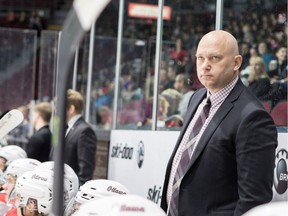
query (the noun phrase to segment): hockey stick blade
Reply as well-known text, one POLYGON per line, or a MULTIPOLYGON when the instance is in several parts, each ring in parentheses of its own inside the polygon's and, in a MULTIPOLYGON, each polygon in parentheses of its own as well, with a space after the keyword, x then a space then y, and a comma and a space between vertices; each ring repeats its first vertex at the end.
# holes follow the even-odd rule
POLYGON ((16 109, 12 109, 14 110, 11 110, 3 116, 0 120, 0 140, 11 131, 16 127, 23 121, 24 117, 22 112, 16 109))
POLYGON ((56 96, 57 100, 57 110, 54 118, 53 148, 53 160, 55 161, 54 170, 53 195, 52 211, 51 215, 59 216, 63 216, 63 200, 64 188, 63 184, 64 166, 64 142, 66 119, 66 107, 67 101, 66 94, 68 86, 68 81, 71 74, 69 70, 72 63, 76 48, 80 43, 86 32, 90 30, 91 26, 95 23, 100 14, 111 0, 74 0, 72 9, 69 12, 64 24, 60 39, 59 54, 59 60, 57 86, 56 96))

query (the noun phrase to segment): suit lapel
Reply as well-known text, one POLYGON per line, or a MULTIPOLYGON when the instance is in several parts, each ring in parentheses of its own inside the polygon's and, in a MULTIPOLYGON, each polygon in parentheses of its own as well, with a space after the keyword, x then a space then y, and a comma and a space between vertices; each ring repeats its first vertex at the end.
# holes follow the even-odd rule
POLYGON ((65 138, 65 140, 69 140, 71 136, 72 136, 75 129, 81 122, 82 121, 82 117, 80 117, 74 124, 70 130, 69 131, 65 138))
POLYGON ((233 102, 238 99, 238 98, 244 87, 242 83, 239 79, 234 88, 217 111, 211 120, 200 139, 196 148, 191 158, 188 170, 189 170, 192 165, 193 165, 204 149, 208 143, 211 137, 223 120, 233 107, 233 102))

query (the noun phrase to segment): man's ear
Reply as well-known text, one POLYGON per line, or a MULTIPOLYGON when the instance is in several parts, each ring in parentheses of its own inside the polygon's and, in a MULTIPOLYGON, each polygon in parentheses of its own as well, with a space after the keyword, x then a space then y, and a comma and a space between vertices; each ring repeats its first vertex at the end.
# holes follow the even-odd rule
POLYGON ((73 114, 75 111, 75 106, 74 105, 70 105, 68 109, 67 110, 68 115, 69 114, 73 114))
POLYGON ((240 55, 236 55, 234 58, 234 63, 235 63, 234 67, 234 71, 240 70, 238 69, 241 67, 242 61, 242 56, 240 55))

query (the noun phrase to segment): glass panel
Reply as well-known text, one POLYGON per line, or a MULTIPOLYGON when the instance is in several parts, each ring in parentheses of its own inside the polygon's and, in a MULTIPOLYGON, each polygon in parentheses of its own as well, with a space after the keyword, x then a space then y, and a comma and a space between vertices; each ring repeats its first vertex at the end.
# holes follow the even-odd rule
POLYGON ((134 39, 124 39, 122 45, 122 62, 120 84, 120 91, 118 107, 118 111, 117 128, 122 129, 137 129, 138 124, 144 120, 145 116, 145 108, 146 104, 145 97, 145 77, 146 49, 146 45, 145 41, 134 39))
POLYGON ((90 37, 90 33, 86 33, 82 41, 79 46, 78 55, 77 75, 76 80, 76 90, 80 92, 81 92, 82 95, 87 95, 87 88, 88 70, 89 50, 90 37))
MULTIPOLYGON (((215 1, 171 1, 166 1, 165 6, 169 6, 172 10, 172 14, 171 18, 165 18, 163 25, 163 37, 159 95, 158 129, 175 129, 175 126, 181 126, 181 117, 178 116, 178 105, 180 98, 184 94, 184 90, 180 89, 175 90, 174 83, 177 74, 182 73, 191 80, 193 84, 185 79, 188 88, 194 90, 201 87, 196 75, 194 61, 194 57, 195 47, 199 38, 206 32, 215 28, 215 15, 216 5, 215 1)), ((116 129, 151 129, 154 86, 154 77, 156 37, 157 15, 143 18, 129 16, 129 2, 126 2, 124 8, 124 15, 121 66, 120 84, 117 117, 116 129)), ((116 55, 117 41, 117 28, 118 22, 116 14, 118 14, 119 6, 118 2, 112 2, 103 13, 96 24, 96 35, 95 39, 91 99, 90 122, 97 125, 97 128, 111 129, 113 105, 114 100, 116 55), (108 36, 98 36, 100 35, 110 35, 108 36)), ((87 44, 83 48, 82 56, 87 56, 79 60, 79 64, 83 64, 79 68, 77 80, 77 89, 81 91, 86 95, 86 84, 87 70, 83 68, 88 64, 87 60, 89 47, 87 38, 87 44)), ((148 6, 157 6, 159 1, 151 0, 148 6)))
MULTIPOLYGON (((111 129, 112 125, 112 116, 114 99, 115 81, 115 72, 116 56, 117 38, 113 37, 109 37, 95 36, 94 47, 91 99, 90 116, 90 123, 97 125, 97 128, 104 129, 111 129)), ((145 44, 144 42, 131 39, 123 39, 122 68, 120 90, 119 111, 118 120, 120 128, 126 128, 133 124, 135 125, 143 119, 143 94, 142 90, 144 82, 143 82, 145 51, 145 44)), ((79 66, 78 77, 77 88, 86 95, 86 88, 87 70, 85 70, 85 65, 88 65, 89 40, 88 35, 86 39, 88 43, 84 43, 81 49, 81 56, 87 56, 84 58, 79 57, 79 66)))
POLYGON ((0 41, 1 45, 0 54, 0 92, 2 92, 0 100, 0 110, 2 115, 9 110, 17 108, 24 114, 24 121, 7 135, 4 139, 1 140, 1 145, 12 144, 25 148, 28 136, 32 131, 29 125, 29 112, 30 102, 35 98, 35 83, 36 55, 37 33, 33 30, 25 30, 5 28, 0 28, 0 41))
MULTIPOLYGON (((79 91, 84 97, 84 106, 86 106, 86 101, 88 96, 87 92, 88 76, 88 67, 89 57, 90 37, 90 32, 89 32, 85 34, 85 35, 79 46, 78 53, 77 71, 75 87, 77 91, 79 91)), ((89 111, 90 115, 88 121, 89 123, 94 124, 95 124, 95 119, 93 115, 93 90, 91 90, 90 106, 90 110, 89 111)), ((86 116, 86 107, 84 107, 83 112, 83 116, 86 116)), ((72 88, 72 85, 69 87, 72 88)), ((92 69, 93 71, 93 67, 92 65, 92 69)), ((94 52, 96 52, 95 49, 94 52)), ((95 45, 95 40, 94 43, 95 45)))
POLYGON ((57 62, 58 38, 59 32, 57 31, 52 31, 44 30, 46 31, 42 31, 41 36, 40 45, 41 47, 39 63, 39 77, 38 81, 39 85, 38 98, 41 100, 46 100, 48 101, 52 99, 55 91, 56 76, 57 62))
POLYGON ((246 85, 262 102, 267 111, 270 112, 277 126, 287 126, 287 35, 288 31, 287 24, 287 0, 273 1, 264 0, 260 1, 235 0, 233 5, 229 0, 224 0, 224 12, 223 19, 224 28, 235 36, 239 42, 240 50, 243 57, 243 62, 240 74, 241 78, 246 85))
POLYGON ((0 54, 0 92, 4 93, 0 99, 0 110, 3 111, 15 108, 22 105, 26 105, 34 98, 35 82, 36 56, 36 48, 37 38, 36 31, 32 30, 24 30, 5 28, 0 28, 0 41, 1 45, 0 54))
MULTIPOLYGON (((157 130, 179 130, 182 125, 184 116, 186 112, 189 99, 195 90, 202 87, 197 77, 195 62, 195 53, 197 44, 202 35, 211 30, 215 29, 216 1, 207 0, 205 1, 177 1, 169 0, 165 2, 165 6, 170 6, 172 10, 172 15, 171 20, 164 19, 163 30, 162 56, 159 77, 159 87, 158 91, 159 95, 158 102, 158 113, 157 130)), ((154 77, 155 45, 155 36, 150 34, 150 41, 152 49, 151 56, 151 61, 149 65, 149 75, 153 81, 154 77)), ((156 20, 151 21, 156 25, 156 20)), ((154 4, 158 4, 156 0, 154 4)))

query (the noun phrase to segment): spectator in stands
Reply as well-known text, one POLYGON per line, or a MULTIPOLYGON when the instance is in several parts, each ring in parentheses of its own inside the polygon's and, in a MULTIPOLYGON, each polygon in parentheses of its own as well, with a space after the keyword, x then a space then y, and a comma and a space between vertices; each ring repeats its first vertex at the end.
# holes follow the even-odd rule
POLYGON ((194 92, 195 91, 191 90, 192 82, 189 77, 188 74, 182 74, 177 74, 174 86, 176 90, 180 92, 182 94, 181 97, 178 107, 178 112, 183 118, 185 115, 187 110, 188 104, 192 95, 194 92))
POLYGON ((196 50, 196 46, 192 46, 189 51, 189 55, 187 56, 188 60, 187 58, 187 63, 185 64, 184 71, 182 72, 187 73, 195 73, 196 75, 196 65, 195 58, 196 50))
POLYGON ((94 105, 97 109, 102 106, 105 106, 112 107, 113 100, 114 94, 114 83, 109 80, 106 80, 101 88, 95 89, 92 92, 94 101, 94 105))
POLYGON ((251 59, 251 71, 248 77, 248 87, 254 94, 259 100, 267 100, 269 95, 270 89, 271 89, 270 80, 266 72, 265 68, 265 64, 263 59, 261 58, 263 57, 255 57, 251 59))
POLYGON ((252 44, 254 40, 254 38, 253 33, 252 33, 250 24, 246 23, 248 24, 244 24, 242 27, 243 37, 243 41, 249 44, 252 44))
POLYGON ((272 103, 273 107, 278 102, 283 99, 287 100, 287 86, 288 78, 287 51, 287 47, 285 46, 280 46, 275 50, 275 55, 277 59, 277 64, 275 69, 274 70, 272 65, 269 66, 272 70, 269 71, 268 74, 271 80, 272 90, 271 95, 272 103))
POLYGON ((181 37, 177 37, 175 41, 175 49, 172 49, 170 52, 170 58, 180 63, 177 64, 181 64, 188 55, 188 53, 185 49, 184 51, 182 40, 182 38, 181 37))
POLYGON ((180 99, 182 95, 179 91, 173 88, 169 88, 160 93, 162 94, 161 95, 165 97, 165 99, 169 102, 170 106, 169 105, 167 116, 172 116, 170 115, 178 114, 178 108, 180 99))
POLYGON ((101 106, 101 108, 100 106, 98 110, 99 124, 100 128, 107 129, 105 130, 111 129, 112 123, 112 111, 109 107, 105 106, 101 106))
POLYGON ((165 90, 168 85, 169 81, 168 76, 168 72, 166 67, 162 67, 159 72, 159 92, 161 92, 165 90))
POLYGON ((52 113, 52 109, 51 106, 49 102, 41 102, 35 106, 33 118, 33 127, 35 130, 35 132, 30 138, 27 145, 26 150, 28 157, 31 158, 39 160, 40 162, 44 162, 49 160, 49 154, 51 150, 52 139, 52 135, 49 126, 50 121, 52 113))
POLYGON ((271 51, 269 51, 266 43, 264 42, 260 42, 258 46, 258 51, 259 55, 263 58, 265 65, 266 70, 267 70, 269 66, 269 62, 274 58, 272 53, 269 52, 271 51))
POLYGON ((240 71, 240 77, 244 85, 247 86, 249 85, 248 78, 250 76, 251 72, 252 71, 254 67, 253 62, 255 62, 255 60, 253 60, 259 56, 251 56, 249 60, 249 65, 244 68, 244 69, 240 71))
POLYGON ((241 69, 241 70, 245 68, 249 65, 250 53, 250 47, 248 43, 247 42, 243 42, 239 44, 239 51, 243 58, 243 62, 240 69, 241 69))
POLYGON ((164 87, 164 89, 174 88, 174 84, 176 75, 176 62, 174 60, 170 60, 169 63, 167 74, 167 81, 164 87))
POLYGON ((259 56, 259 54, 257 50, 257 47, 253 46, 251 47, 249 53, 250 51, 250 59, 251 57, 255 57, 259 56))
MULTIPOLYGON (((170 104, 169 103, 166 98, 162 95, 159 95, 158 98, 158 104, 157 123, 157 127, 165 127, 165 120, 166 120, 168 116, 168 112, 170 104)), ((145 118, 142 123, 138 123, 138 126, 143 127, 143 126, 148 127, 146 126, 150 127, 152 124, 152 120, 153 102, 153 96, 152 96, 148 98, 145 105, 145 118)))
POLYGON ((124 103, 133 100, 137 100, 141 99, 143 95, 141 90, 138 86, 137 79, 135 75, 131 75, 133 74, 130 72, 123 74, 122 78, 122 82, 121 97, 122 98, 124 103))

